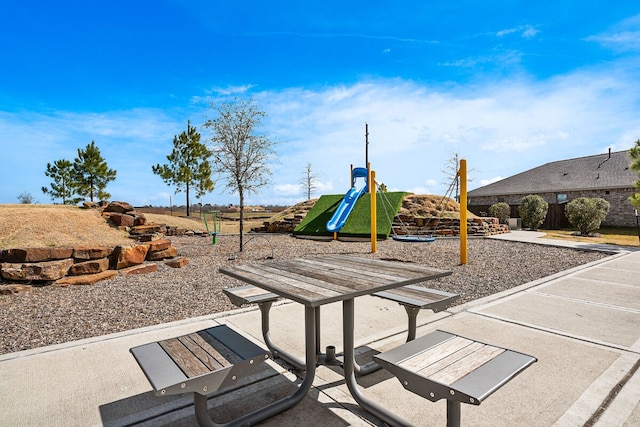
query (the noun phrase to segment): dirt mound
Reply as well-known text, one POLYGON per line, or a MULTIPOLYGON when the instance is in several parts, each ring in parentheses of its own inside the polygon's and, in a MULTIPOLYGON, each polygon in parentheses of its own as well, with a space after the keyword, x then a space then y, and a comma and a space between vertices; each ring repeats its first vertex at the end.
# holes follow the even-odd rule
MULTIPOLYGON (((0 206, 0 249, 9 249, 18 247, 27 248, 90 246, 107 246, 130 245, 132 241, 127 232, 110 225, 101 215, 100 211, 93 209, 82 209, 78 207, 65 205, 8 204, 0 206)), ((150 214, 147 217, 148 222, 155 222, 187 229, 204 229, 203 224, 192 219, 150 214)))
MULTIPOLYGON (((421 195, 409 194, 404 198, 399 214, 412 217, 432 217, 459 218, 460 212, 460 207, 459 203, 450 198, 437 195, 421 195)), ((291 217, 297 215, 305 216, 314 205, 318 199, 310 199, 288 208, 271 218, 270 222, 281 220, 286 217, 291 217)), ((466 211, 469 218, 476 217, 473 213, 466 211)), ((378 197, 384 197, 379 194, 378 197)))

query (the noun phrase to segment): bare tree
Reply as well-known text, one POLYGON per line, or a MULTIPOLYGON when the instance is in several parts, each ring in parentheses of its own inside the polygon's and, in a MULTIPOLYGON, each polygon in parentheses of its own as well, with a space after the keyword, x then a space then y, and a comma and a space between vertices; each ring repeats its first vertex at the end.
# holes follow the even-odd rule
POLYGON ((268 162, 274 153, 273 147, 276 143, 264 135, 258 134, 256 130, 262 123, 262 119, 266 117, 266 113, 259 110, 254 99, 244 100, 236 99, 232 102, 224 103, 217 105, 212 103, 210 107, 218 116, 214 119, 208 119, 203 125, 211 130, 212 155, 214 160, 213 171, 221 175, 227 182, 226 188, 233 192, 237 192, 239 197, 240 219, 240 252, 243 248, 244 204, 244 196, 256 192, 260 188, 268 184, 271 173, 268 162))
MULTIPOLYGON (((447 177, 445 184, 448 186, 455 180, 454 184, 455 186, 454 191, 455 197, 455 201, 459 203, 460 202, 459 185, 459 180, 457 175, 461 158, 462 158, 459 152, 455 152, 446 162, 444 170, 441 170, 447 177)), ((477 171, 474 169, 469 169, 466 173, 477 171)), ((467 176, 467 182, 471 182, 473 180, 467 176)))
POLYGON ((318 175, 312 171, 312 167, 311 163, 308 163, 304 170, 304 175, 299 182, 303 187, 307 195, 307 200, 311 199, 311 193, 317 189, 317 179, 318 175))

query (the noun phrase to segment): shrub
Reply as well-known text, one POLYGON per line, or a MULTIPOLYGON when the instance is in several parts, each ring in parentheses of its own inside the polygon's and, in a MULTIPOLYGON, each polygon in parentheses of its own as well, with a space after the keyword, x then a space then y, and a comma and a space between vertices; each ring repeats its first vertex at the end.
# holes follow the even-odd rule
POLYGON ((520 200, 519 213, 522 220, 523 227, 533 229, 535 229, 543 223, 546 217, 548 209, 548 204, 541 196, 535 195, 527 195, 520 200))
POLYGON ((587 235, 591 232, 600 228, 601 223, 606 217, 610 209, 610 203, 601 198, 590 198, 582 197, 573 200, 566 205, 565 210, 565 214, 572 225, 579 230, 581 235, 587 235))
POLYGON ((511 208, 507 203, 503 202, 498 202, 498 203, 491 205, 488 210, 490 215, 497 218, 502 223, 507 223, 510 216, 511 208))

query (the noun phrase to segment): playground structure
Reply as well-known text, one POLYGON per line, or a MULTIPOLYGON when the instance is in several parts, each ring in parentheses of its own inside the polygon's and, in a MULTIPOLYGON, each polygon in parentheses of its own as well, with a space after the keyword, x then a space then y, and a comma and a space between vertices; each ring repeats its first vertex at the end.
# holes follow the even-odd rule
POLYGON ((336 233, 342 230, 349 216, 352 212, 359 198, 364 194, 368 192, 369 186, 369 169, 360 167, 354 169, 351 165, 351 187, 347 192, 335 211, 331 219, 327 222, 326 229, 330 232, 336 233), (357 178, 365 178, 364 186, 358 189, 356 185, 357 178))
MULTIPOLYGON (((394 218, 403 223, 398 214, 403 199, 409 193, 401 192, 378 192, 375 173, 369 168, 351 168, 351 187, 344 196, 336 195, 321 196, 302 222, 292 231, 295 237, 319 240, 370 240, 372 253, 377 252, 377 240, 389 238, 392 232, 394 240, 406 242, 434 242, 436 231, 432 230, 426 234, 411 234, 405 226, 405 235, 398 235, 394 229, 394 218), (365 178, 365 186, 356 187, 357 178, 365 178)), ((460 208, 459 228, 461 264, 467 264, 467 209, 460 208)), ((466 207, 466 161, 462 160, 455 179, 461 182, 461 207, 466 207)), ((430 218, 439 224, 444 209, 440 209, 439 218, 430 218)), ((446 196, 440 199, 438 206, 442 206, 446 196)), ((430 223, 427 218, 424 223, 430 223)))
POLYGON ((222 219, 220 211, 214 211, 203 212, 203 217, 205 225, 207 232, 212 238, 212 244, 217 244, 217 237, 221 230, 221 221, 222 219), (210 216, 208 221, 207 216, 210 216))

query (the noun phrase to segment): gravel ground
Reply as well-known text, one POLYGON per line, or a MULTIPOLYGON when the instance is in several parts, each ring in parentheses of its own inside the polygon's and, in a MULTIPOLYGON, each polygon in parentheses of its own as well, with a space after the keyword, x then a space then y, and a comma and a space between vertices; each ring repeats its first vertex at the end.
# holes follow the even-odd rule
POLYGON ((235 263, 263 262, 268 258, 283 259, 323 253, 344 253, 367 257, 397 259, 454 271, 451 276, 427 282, 429 287, 460 294, 459 304, 504 290, 580 265, 603 258, 606 254, 531 244, 484 239, 469 239, 468 265, 460 266, 459 241, 454 239, 440 239, 433 243, 404 243, 391 240, 379 242, 377 254, 370 254, 370 242, 320 242, 308 240, 299 240, 287 235, 245 235, 245 251, 238 253, 238 236, 220 236, 218 244, 212 246, 210 238, 196 237, 171 237, 180 255, 190 258, 190 264, 180 269, 173 269, 159 261, 158 272, 125 278, 119 277, 89 286, 73 286, 65 288, 53 286, 36 287, 30 292, 14 295, 0 295, 0 322, 2 329, 0 336, 0 354, 7 353, 96 336, 235 309, 222 292, 223 288, 241 285, 238 281, 218 272, 219 267, 235 263))

